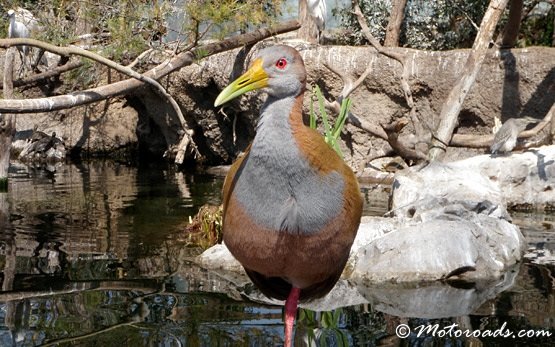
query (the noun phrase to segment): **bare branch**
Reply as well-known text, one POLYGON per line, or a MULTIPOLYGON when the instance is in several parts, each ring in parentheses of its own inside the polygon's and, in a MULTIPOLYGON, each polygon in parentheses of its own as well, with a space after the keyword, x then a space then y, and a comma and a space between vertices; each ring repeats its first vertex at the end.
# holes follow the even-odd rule
MULTIPOLYGON (((494 138, 494 135, 481 135, 459 134, 454 134, 449 145, 457 147, 480 148, 489 148, 494 138)), ((519 139, 524 139, 529 138, 535 136, 541 132, 548 124, 552 123, 554 117, 555 111, 555 102, 543 119, 532 129, 521 132, 518 136, 519 139)))
POLYGON ((469 53, 463 72, 458 80, 451 90, 442 107, 440 114, 440 123, 432 140, 432 146, 429 152, 430 159, 439 159, 441 155, 445 152, 447 146, 451 141, 461 107, 470 89, 474 83, 479 70, 484 60, 497 23, 508 1, 509 0, 492 0, 489 5, 483 18, 481 24, 480 29, 475 39, 472 49, 469 53))
POLYGON ((19 45, 31 46, 40 48, 53 53, 63 56, 77 55, 88 58, 94 61, 98 62, 126 75, 153 86, 156 91, 162 96, 166 98, 174 110, 184 129, 188 129, 182 113, 177 103, 173 97, 167 93, 163 86, 151 77, 141 74, 128 67, 119 64, 96 53, 73 46, 71 47, 60 47, 47 43, 33 39, 25 38, 18 38, 16 39, 0 39, 0 47, 4 48, 19 45))
POLYGON ((132 68, 134 67, 142 60, 148 55, 152 53, 155 50, 151 48, 143 52, 138 56, 134 59, 134 61, 127 65, 128 68, 132 68))
POLYGON ((13 87, 19 87, 35 83, 52 77, 57 76, 65 72, 78 68, 84 64, 80 61, 76 60, 75 61, 71 61, 61 66, 51 69, 47 71, 26 77, 22 79, 18 79, 13 81, 13 87))
POLYGON ((403 92, 407 105, 410 109, 409 116, 418 138, 423 137, 424 131, 421 122, 417 119, 415 107, 410 86, 408 82, 410 73, 409 67, 406 61, 406 56, 402 54, 383 47, 376 38, 374 38, 370 31, 369 27, 359 5, 358 0, 353 0, 354 13, 356 16, 363 33, 366 38, 377 51, 382 54, 399 62, 402 67, 402 71, 400 79, 401 88, 403 92))
POLYGON ((426 161, 427 159, 426 155, 422 153, 405 146, 402 142, 398 140, 398 136, 401 131, 408 123, 408 122, 404 117, 391 124, 382 127, 387 134, 388 138, 388 142, 393 149, 405 160, 426 161))
MULTIPOLYGON (((140 80, 128 79, 99 87, 72 93, 67 95, 33 99, 0 100, 0 113, 38 113, 59 110, 100 101, 108 98, 127 94, 144 85, 140 80)), ((281 23, 271 28, 263 28, 244 34, 239 35, 220 41, 199 46, 189 51, 181 53, 146 72, 143 75, 157 80, 166 76, 171 73, 191 64, 197 59, 245 45, 254 43, 271 36, 298 29, 300 24, 294 20, 281 23)), ((2 43, 7 44, 6 40, 0 40, 0 48, 2 43)))
MULTIPOLYGON (((0 47, 9 47, 15 45, 26 45, 39 47, 61 55, 77 54, 97 61, 134 78, 66 95, 34 99, 0 100, 0 112, 23 113, 45 112, 58 110, 87 104, 113 97, 126 94, 142 86, 146 83, 151 85, 170 102, 184 129, 184 137, 179 143, 193 146, 194 152, 198 153, 195 145, 180 109, 175 101, 156 80, 192 63, 196 60, 216 53, 239 47, 243 45, 252 44, 270 36, 294 30, 299 28, 299 23, 295 20, 277 24, 270 28, 263 28, 245 34, 239 35, 217 42, 199 46, 190 50, 179 54, 143 74, 137 72, 128 67, 123 66, 91 52, 75 47, 67 47, 63 48, 28 39, 0 39, 0 47)), ((186 148, 178 148, 176 163, 181 164, 186 148)))
MULTIPOLYGON (((324 66, 340 77, 343 83, 343 88, 337 100, 330 102, 325 100, 327 108, 331 110, 336 114, 339 114, 340 110, 340 104, 341 100, 348 97, 354 90, 360 86, 372 70, 372 66, 370 64, 362 75, 354 82, 351 77, 344 73, 329 65, 324 63, 324 66)), ((348 118, 350 123, 376 137, 386 140, 388 139, 387 135, 383 129, 375 125, 360 118, 351 112, 349 110, 348 118)))

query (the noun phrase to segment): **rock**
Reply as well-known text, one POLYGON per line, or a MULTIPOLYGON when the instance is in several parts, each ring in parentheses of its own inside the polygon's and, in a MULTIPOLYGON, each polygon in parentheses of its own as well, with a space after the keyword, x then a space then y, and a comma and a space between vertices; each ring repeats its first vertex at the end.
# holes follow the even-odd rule
POLYGON ((48 134, 55 132, 57 137, 62 139, 68 151, 83 151, 89 153, 109 153, 113 156, 123 149, 134 149, 138 143, 138 112, 123 101, 113 101, 107 106, 103 103, 91 106, 80 107, 75 109, 58 111, 49 113, 31 114, 23 114, 17 115, 16 129, 18 133, 28 133, 36 129, 48 134))
POLYGON ((463 162, 443 163, 433 162, 427 166, 413 169, 397 174, 393 184, 392 211, 403 227, 361 248, 356 255, 359 259, 356 263, 352 276, 356 280, 373 283, 394 282, 430 281, 456 276, 467 279, 490 279, 500 277, 505 270, 521 260, 525 245, 524 239, 517 226, 510 223, 502 192, 497 185, 475 168, 470 167, 463 162))
POLYGON ((436 218, 439 214, 456 215, 464 215, 470 212, 486 214, 495 217, 509 219, 501 190, 478 170, 469 168, 457 162, 446 163, 433 162, 421 169, 416 168, 398 173, 393 184, 392 201, 392 210, 396 217, 403 221, 409 220, 422 222, 436 218))
MULTIPOLYGON (((503 274, 500 278, 491 280, 483 280, 458 286, 454 283, 447 281, 442 282, 393 284, 389 283, 375 284, 363 284, 353 280, 340 279, 330 293, 324 297, 299 305, 302 307, 317 311, 329 311, 342 307, 371 303, 376 310, 402 317, 442 318, 467 315, 473 312, 485 302, 513 285, 519 270, 517 265, 503 274)), ((177 273, 173 275, 174 281, 178 278, 188 278, 182 283, 186 287, 181 291, 199 290, 223 293, 238 300, 242 297, 246 297, 250 300, 272 305, 283 305, 283 301, 270 299, 261 294, 248 279, 244 272, 236 273, 224 272, 221 267, 208 270, 202 269, 190 271, 192 266, 188 264, 186 273, 177 273)))
POLYGON ((41 131, 16 132, 12 146, 12 148, 17 149, 18 155, 18 159, 23 162, 35 164, 42 164, 46 163, 50 164, 63 161, 66 156, 66 148, 62 139, 57 136, 55 132, 49 135, 41 131))
POLYGON ((359 249, 355 254, 355 265, 350 279, 359 283, 408 282, 434 281, 455 276, 467 280, 499 278, 508 267, 514 265, 521 257, 524 244, 524 240, 517 227, 504 220, 478 215, 473 221, 457 217, 450 219, 436 219, 403 227, 380 238, 359 249))
POLYGON ((234 272, 243 272, 243 269, 241 265, 232 255, 224 244, 218 244, 209 248, 196 258, 197 262, 202 266, 206 268, 216 270, 214 269, 234 272))
POLYGON ((454 169, 465 168, 481 173, 497 186, 500 192, 504 203, 509 206, 524 207, 548 208, 555 205, 555 145, 532 148, 520 153, 513 152, 503 156, 496 156, 482 155, 469 158, 452 164, 454 169))

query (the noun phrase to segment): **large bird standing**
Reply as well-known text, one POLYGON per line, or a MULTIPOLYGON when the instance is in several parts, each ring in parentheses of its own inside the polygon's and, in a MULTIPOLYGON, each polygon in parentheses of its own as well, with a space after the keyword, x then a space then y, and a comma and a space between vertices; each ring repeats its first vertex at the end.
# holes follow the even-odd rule
POLYGON ((256 136, 245 154, 234 163, 225 179, 223 195, 224 202, 223 237, 225 244, 242 265, 253 282, 266 296, 285 301, 285 345, 290 346, 298 302, 324 296, 332 289, 342 273, 360 222, 362 207, 362 200, 356 178, 351 170, 330 146, 326 144, 321 134, 302 123, 302 104, 306 81, 306 73, 301 55, 290 46, 279 45, 264 49, 252 63, 248 71, 225 88, 215 100, 216 107, 251 90, 264 88, 269 95, 262 108, 256 136))
POLYGON ((325 27, 325 21, 327 12, 326 1, 324 0, 307 0, 308 12, 313 17, 318 29, 318 41, 320 42, 322 35, 322 33, 325 27))
MULTIPOLYGON (((30 38, 30 32, 26 25, 16 20, 16 12, 13 10, 9 10, 8 13, 9 20, 8 33, 8 38, 30 38)), ((29 46, 18 46, 18 51, 19 51, 22 64, 20 72, 25 68, 26 60, 27 55, 28 57, 29 51, 29 46)))

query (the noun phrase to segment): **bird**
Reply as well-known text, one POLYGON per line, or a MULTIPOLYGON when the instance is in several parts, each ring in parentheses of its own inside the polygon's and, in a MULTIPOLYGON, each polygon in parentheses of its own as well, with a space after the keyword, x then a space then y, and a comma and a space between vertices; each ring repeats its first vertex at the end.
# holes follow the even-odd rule
POLYGON ((32 135, 27 146, 20 152, 19 157, 20 159, 30 161, 44 160, 49 161, 59 161, 65 159, 66 152, 64 143, 53 131, 51 135, 47 135, 45 132, 35 130, 32 135))
POLYGON ((325 27, 325 21, 327 12, 326 1, 324 0, 307 0, 308 12, 315 22, 317 26, 318 30, 318 41, 320 41, 321 35, 325 27))
POLYGON ((526 126, 531 123, 540 121, 531 117, 524 117, 522 118, 510 118, 504 123, 500 127, 495 134, 490 150, 493 155, 511 152, 517 144, 517 140, 519 133, 525 130, 526 126))
MULTIPOLYGON (((16 20, 16 13, 12 8, 8 12, 9 21, 8 32, 8 38, 30 38, 30 32, 26 25, 16 20)), ((29 53, 29 46, 18 46, 18 49, 22 63, 22 66, 20 72, 24 69, 26 62, 26 58, 29 53)))
POLYGON ((322 135, 303 123, 302 108, 307 76, 302 57, 295 48, 285 45, 276 45, 262 49, 247 71, 221 91, 215 101, 217 107, 249 91, 261 89, 268 95, 261 109, 254 139, 245 152, 232 165, 224 181, 223 194, 223 241, 233 256, 240 262, 253 283, 267 297, 285 301, 285 347, 290 346, 298 303, 325 296, 336 284, 345 266, 360 223, 363 203, 357 180, 352 170, 324 140, 322 135))

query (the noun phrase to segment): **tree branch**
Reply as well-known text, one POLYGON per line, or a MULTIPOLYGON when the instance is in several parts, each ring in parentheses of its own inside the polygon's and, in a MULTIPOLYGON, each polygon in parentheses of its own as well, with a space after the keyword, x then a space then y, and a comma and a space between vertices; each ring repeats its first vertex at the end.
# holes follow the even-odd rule
POLYGON ((159 84, 156 80, 148 76, 139 73, 128 67, 124 66, 91 51, 85 50, 75 46, 65 47, 60 47, 44 42, 33 39, 25 38, 19 38, 15 39, 0 39, 0 47, 4 48, 14 46, 19 46, 21 45, 37 47, 56 54, 62 56, 68 57, 72 55, 78 55, 95 61, 111 68, 121 73, 150 85, 162 96, 166 98, 174 110, 184 129, 187 130, 187 126, 182 113, 177 103, 173 97, 167 93, 163 86, 159 84))
MULTIPOLYGON (((416 109, 409 82, 410 71, 409 66, 406 61, 406 56, 402 54, 383 47, 379 42, 372 34, 365 18, 360 8, 358 0, 353 0, 353 11, 361 28, 363 34, 370 43, 379 53, 397 61, 401 64, 402 70, 400 78, 400 83, 406 103, 409 108, 409 116, 416 134, 416 137, 420 139, 424 137, 425 129, 424 129, 421 121, 419 121, 416 113, 416 109)), ((397 136, 393 137, 386 131, 386 139, 394 149, 396 149, 408 155, 412 159, 417 159, 423 157, 418 151, 419 150, 413 151, 398 141, 397 136)))
MULTIPOLYGON (((39 81, 47 79, 51 77, 57 76, 65 72, 78 68, 84 64, 80 61, 71 61, 63 65, 38 74, 32 75, 22 79, 18 79, 12 82, 14 87, 19 87, 39 82, 39 81)), ((0 86, 2 88, 4 86, 0 86)))
POLYGON ((508 0, 492 0, 490 3, 482 20, 479 31, 475 39, 472 49, 469 54, 460 78, 451 90, 447 98, 443 104, 440 114, 440 123, 432 139, 432 146, 429 152, 429 156, 432 160, 437 159, 445 152, 447 146, 451 141, 461 107, 470 89, 474 83, 481 66, 485 57, 497 23, 504 9, 507 4, 508 0))
POLYGON ((191 144, 196 154, 198 152, 180 109, 175 101, 156 80, 193 63, 197 59, 242 46, 255 43, 270 36, 298 29, 300 24, 295 20, 278 23, 275 27, 259 29, 245 34, 235 36, 218 42, 202 45, 181 53, 146 72, 142 75, 128 67, 123 66, 89 51, 74 47, 68 47, 62 48, 31 39, 0 39, 0 47, 8 47, 16 45, 26 45, 39 47, 60 55, 77 54, 97 61, 133 78, 103 86, 60 96, 32 99, 0 100, 0 113, 33 113, 54 111, 83 105, 103 100, 108 98, 127 94, 147 83, 151 85, 171 103, 185 131, 181 140, 176 157, 176 163, 181 164, 184 158, 186 149, 182 147, 191 144))
MULTIPOLYGON (((481 135, 459 134, 454 134, 449 145, 457 147, 480 148, 489 148, 494 138, 494 135, 481 135)), ((535 136, 541 132, 548 124, 553 123, 554 116, 555 112, 555 102, 543 119, 533 128, 528 130, 522 131, 518 136, 519 139, 524 139, 529 138, 535 136)))
MULTIPOLYGON (((343 88, 338 98, 332 102, 325 100, 327 109, 328 108, 337 115, 340 111, 340 104, 343 99, 348 97, 354 90, 360 86, 372 70, 372 66, 370 64, 362 75, 354 82, 350 76, 343 72, 341 72, 328 64, 324 63, 324 66, 340 77, 343 83, 343 88)), ((349 111, 348 116, 349 122, 355 126, 367 132, 376 137, 386 140, 388 140, 388 137, 385 131, 381 128, 368 122, 349 111)))
MULTIPOLYGON (((0 113, 38 113, 59 110, 88 104, 109 98, 127 94, 144 85, 141 81, 134 79, 128 79, 107 85, 71 93, 67 95, 44 98, 28 99, 0 100, 0 113)), ((217 42, 206 44, 181 53, 146 72, 142 75, 157 80, 164 77, 171 73, 191 64, 198 59, 245 45, 252 44, 268 37, 298 29, 300 24, 294 20, 281 23, 271 28, 264 28, 236 36, 217 42)), ((6 47, 14 44, 7 39, 0 39, 0 47, 6 47)))

